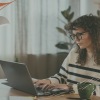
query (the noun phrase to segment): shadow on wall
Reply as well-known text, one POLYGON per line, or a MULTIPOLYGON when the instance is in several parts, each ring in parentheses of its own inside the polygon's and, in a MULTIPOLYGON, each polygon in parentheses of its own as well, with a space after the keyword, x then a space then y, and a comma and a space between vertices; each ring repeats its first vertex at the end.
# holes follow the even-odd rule
POLYGON ((27 58, 27 65, 30 72, 31 76, 38 79, 47 78, 53 75, 58 72, 60 68, 63 61, 67 55, 67 53, 59 53, 56 55, 49 54, 37 56, 35 55, 28 55, 27 58))

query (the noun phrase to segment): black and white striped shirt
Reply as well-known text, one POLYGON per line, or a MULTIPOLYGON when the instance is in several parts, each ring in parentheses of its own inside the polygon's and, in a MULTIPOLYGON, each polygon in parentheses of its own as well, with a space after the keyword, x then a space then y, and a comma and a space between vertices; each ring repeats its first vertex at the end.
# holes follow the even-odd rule
POLYGON ((60 69, 59 73, 55 74, 55 75, 50 77, 49 79, 50 79, 52 83, 60 83, 73 84, 74 87, 76 83, 77 84, 78 82, 87 81, 91 82, 97 85, 96 92, 97 90, 97 95, 99 95, 100 97, 100 65, 96 65, 94 61, 94 58, 93 57, 89 59, 88 59, 87 63, 83 66, 80 66, 82 65, 75 63, 77 62, 78 52, 77 54, 75 48, 73 48, 65 59, 60 69))

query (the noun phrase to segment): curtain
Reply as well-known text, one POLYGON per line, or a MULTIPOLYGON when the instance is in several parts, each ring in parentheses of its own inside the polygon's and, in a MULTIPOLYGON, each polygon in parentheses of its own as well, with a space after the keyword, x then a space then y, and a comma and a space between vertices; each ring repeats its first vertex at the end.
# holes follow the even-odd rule
MULTIPOLYGON (((63 60, 67 55, 63 54, 63 56, 60 56, 56 54, 59 52, 63 52, 63 51, 55 47, 55 43, 56 45, 59 41, 63 41, 66 39, 64 35, 59 33, 56 28, 58 26, 64 28, 64 22, 63 24, 61 20, 62 20, 67 23, 63 16, 61 15, 61 11, 65 10, 66 9, 71 5, 71 9, 75 14, 73 20, 82 15, 90 13, 96 14, 97 9, 99 9, 99 5, 94 2, 99 2, 99 0, 51 0, 17 0, 11 4, 0 10, 0 15, 4 16, 9 20, 9 24, 0 26, 0 59, 4 60, 15 61, 26 63, 32 76, 38 78, 44 78, 48 77, 58 71, 63 60)), ((0 2, 9 2, 12 0, 1 0, 0 2)))

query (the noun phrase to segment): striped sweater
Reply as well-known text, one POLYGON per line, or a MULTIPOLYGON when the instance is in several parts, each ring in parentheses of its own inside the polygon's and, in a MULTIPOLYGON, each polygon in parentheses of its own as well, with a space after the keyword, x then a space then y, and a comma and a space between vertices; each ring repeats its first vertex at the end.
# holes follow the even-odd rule
POLYGON ((95 84, 96 84, 97 88, 96 86, 96 95, 100 96, 100 65, 96 65, 94 61, 94 58, 93 57, 89 59, 88 59, 87 63, 83 66, 80 66, 82 65, 75 63, 77 62, 78 52, 77 54, 75 48, 73 48, 65 59, 64 62, 63 62, 61 67, 59 73, 55 74, 55 75, 50 77, 49 79, 51 80, 51 83, 60 83, 73 84, 73 87, 76 93, 77 93, 77 85, 75 85, 79 82, 85 81, 89 81, 95 84))

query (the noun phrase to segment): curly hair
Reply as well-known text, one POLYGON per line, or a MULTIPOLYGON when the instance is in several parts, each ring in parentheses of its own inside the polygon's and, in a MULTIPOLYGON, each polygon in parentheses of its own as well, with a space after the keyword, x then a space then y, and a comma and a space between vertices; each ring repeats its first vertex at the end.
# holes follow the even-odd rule
MULTIPOLYGON (((92 14, 88 15, 84 15, 78 18, 69 24, 68 30, 71 32, 71 31, 76 29, 77 28, 81 28, 88 32, 91 38, 91 39, 93 46, 93 50, 94 62, 98 65, 100 65, 100 17, 92 15, 92 14)), ((87 59, 87 51, 84 47, 84 49, 79 49, 81 48, 77 45, 78 46, 77 51, 79 54, 77 61, 77 63, 82 64, 80 65, 84 65, 86 63, 87 59)))

